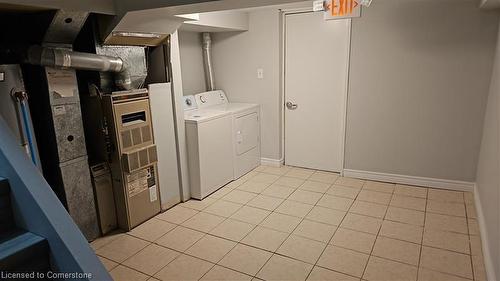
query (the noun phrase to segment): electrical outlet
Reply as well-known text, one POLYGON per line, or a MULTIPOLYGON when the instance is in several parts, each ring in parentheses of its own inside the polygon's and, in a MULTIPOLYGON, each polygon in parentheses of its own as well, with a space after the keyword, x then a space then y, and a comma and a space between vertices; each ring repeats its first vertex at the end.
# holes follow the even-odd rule
POLYGON ((369 7, 371 5, 372 1, 373 0, 361 0, 361 3, 360 4, 364 6, 369 7))
POLYGON ((314 1, 313 4, 313 12, 323 11, 325 10, 324 5, 324 0, 317 0, 319 1, 314 1))
POLYGON ((257 71, 257 78, 259 79, 263 79, 264 77, 264 70, 262 68, 258 68, 257 71))

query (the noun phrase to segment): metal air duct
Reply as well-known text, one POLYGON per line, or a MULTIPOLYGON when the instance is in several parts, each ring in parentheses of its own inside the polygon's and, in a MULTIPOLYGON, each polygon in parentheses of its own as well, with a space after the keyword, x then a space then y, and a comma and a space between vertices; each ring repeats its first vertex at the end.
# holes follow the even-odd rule
POLYGON ((33 46, 28 49, 27 62, 31 64, 52 67, 57 67, 87 70, 108 72, 119 72, 123 70, 123 62, 121 58, 88 53, 76 52, 60 48, 53 48, 37 46, 33 46))
POLYGON ((215 86, 213 69, 212 62, 211 52, 212 44, 211 37, 210 33, 206 32, 202 34, 203 38, 203 47, 202 45, 203 50, 204 66, 206 83, 207 91, 210 91, 215 90, 215 86))

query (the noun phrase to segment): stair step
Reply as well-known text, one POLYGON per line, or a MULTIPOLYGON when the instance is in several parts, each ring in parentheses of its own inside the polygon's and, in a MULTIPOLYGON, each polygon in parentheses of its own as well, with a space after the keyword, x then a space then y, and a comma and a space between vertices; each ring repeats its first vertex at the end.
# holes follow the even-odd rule
POLYGON ((49 260, 49 247, 46 239, 27 231, 19 229, 15 229, 7 233, 0 234, 0 267, 3 271, 18 272, 45 271, 50 269, 49 260))
POLYGON ((10 197, 10 187, 8 182, 6 179, 0 178, 0 234, 9 231, 13 229, 15 225, 14 223, 10 197))

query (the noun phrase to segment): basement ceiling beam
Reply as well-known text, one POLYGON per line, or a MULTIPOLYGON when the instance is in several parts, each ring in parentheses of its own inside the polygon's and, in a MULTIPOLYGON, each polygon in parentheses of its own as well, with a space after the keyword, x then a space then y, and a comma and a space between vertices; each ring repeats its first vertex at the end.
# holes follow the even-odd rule
POLYGON ((173 15, 193 13, 198 13, 215 11, 237 9, 249 8, 263 6, 276 5, 297 2, 304 2, 304 0, 172 0, 168 1, 162 0, 150 0, 146 1, 128 0, 115 0, 115 5, 118 12, 126 12, 142 10, 156 9, 160 9, 165 12, 165 15, 173 15))
POLYGON ((16 9, 21 11, 26 10, 36 10, 53 9, 57 10, 60 9, 72 11, 84 11, 103 14, 114 15, 116 10, 115 11, 114 0, 78 0, 74 1, 66 0, 0 0, 0 10, 8 9, 12 10, 16 9))

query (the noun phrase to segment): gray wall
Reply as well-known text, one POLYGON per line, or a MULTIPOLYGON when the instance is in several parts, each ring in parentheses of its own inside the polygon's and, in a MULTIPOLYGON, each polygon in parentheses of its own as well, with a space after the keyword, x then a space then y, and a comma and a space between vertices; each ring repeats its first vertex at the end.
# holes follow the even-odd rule
POLYGON ((261 103, 261 142, 262 158, 280 159, 280 90, 280 79, 279 24, 280 19, 278 8, 253 11, 249 13, 249 32, 213 33, 213 58, 216 87, 225 91, 230 101, 236 102, 261 103), (264 79, 257 79, 257 68, 262 68, 264 72, 264 79))
POLYGON ((364 10, 361 18, 353 20, 346 148, 346 168, 358 170, 465 181, 474 181, 482 130, 482 124, 488 91, 497 27, 497 15, 478 11, 477 2, 470 0, 439 0, 406 1, 378 0, 364 10))
MULTIPOLYGON (((496 277, 500 277, 500 231, 500 216, 500 137, 500 73, 500 45, 497 46, 493 72, 491 76, 491 83, 484 122, 483 136, 481 146, 477 172, 477 196, 481 204, 478 208, 482 207, 479 212, 483 214, 484 221, 481 221, 481 216, 479 216, 480 222, 485 228, 482 232, 483 244, 487 246, 484 253, 486 258, 490 257, 496 277)), ((499 280, 494 276, 489 276, 488 280, 499 280)))
MULTIPOLYGON (((497 15, 479 11, 474 0, 410 0, 403 3, 390 0, 376 0, 370 7, 363 10, 363 17, 353 19, 346 153, 346 168, 350 169, 454 180, 474 181, 482 129, 482 119, 484 114, 497 28, 497 15)), ((214 62, 217 88, 224 89, 232 101, 262 103, 262 158, 281 159, 280 88, 280 19, 277 7, 250 12, 250 28, 248 32, 214 34, 214 62), (263 68, 265 77, 261 80, 256 78, 256 68, 263 68)))
POLYGON ((180 48, 181 64, 183 91, 184 95, 191 95, 206 91, 203 63, 202 44, 201 34, 196 32, 189 32, 179 31, 179 44, 180 48))

